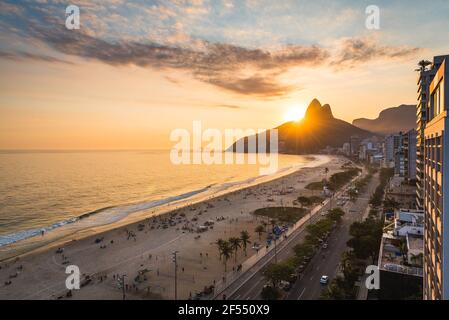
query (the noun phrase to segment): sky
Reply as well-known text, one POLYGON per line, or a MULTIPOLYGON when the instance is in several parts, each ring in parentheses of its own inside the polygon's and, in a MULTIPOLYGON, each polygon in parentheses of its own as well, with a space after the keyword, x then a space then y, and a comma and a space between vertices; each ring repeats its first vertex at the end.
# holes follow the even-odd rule
POLYGON ((170 132, 178 128, 192 129, 192 121, 201 120, 204 128, 218 128, 265 129, 277 126, 303 111, 314 97, 331 105, 334 116, 349 122, 360 117, 375 118, 381 110, 403 104, 414 104, 416 100, 416 65, 418 61, 449 52, 449 0, 434 0, 431 5, 423 1, 338 0, 334 1, 196 0, 146 1, 105 0, 97 1, 68 1, 56 0, 8 1, 0 0, 0 149, 150 149, 171 148, 170 132), (80 29, 70 30, 65 27, 67 5, 77 5, 80 10, 80 29), (380 10, 380 28, 374 31, 366 28, 366 7, 375 4, 380 10))

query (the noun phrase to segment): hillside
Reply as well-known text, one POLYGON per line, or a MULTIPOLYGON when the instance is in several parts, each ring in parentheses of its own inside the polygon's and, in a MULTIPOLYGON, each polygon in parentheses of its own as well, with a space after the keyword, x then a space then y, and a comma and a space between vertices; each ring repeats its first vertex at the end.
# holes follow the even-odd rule
MULTIPOLYGON (((314 99, 309 105, 304 118, 300 121, 296 122, 288 122, 277 127, 279 136, 279 152, 291 154, 308 154, 315 153, 329 146, 334 147, 341 147, 344 143, 349 141, 350 136, 355 135, 364 138, 374 136, 371 132, 359 128, 342 120, 334 118, 331 108, 328 104, 322 106, 318 100, 314 99)), ((247 138, 244 138, 245 148, 245 152, 247 152, 247 138)), ((235 151, 236 143, 228 149, 235 151)))
POLYGON ((416 127, 416 105, 400 105, 400 106, 383 110, 376 119, 368 119, 362 118, 354 120, 352 124, 362 129, 384 135, 401 131, 408 131, 416 127))

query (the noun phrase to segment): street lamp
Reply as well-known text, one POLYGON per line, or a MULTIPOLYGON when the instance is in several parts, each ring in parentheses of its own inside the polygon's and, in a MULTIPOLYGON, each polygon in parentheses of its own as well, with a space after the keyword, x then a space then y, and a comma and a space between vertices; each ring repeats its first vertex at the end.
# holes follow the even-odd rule
POLYGON ((121 277, 121 281, 122 289, 123 300, 125 300, 126 296, 125 283, 125 276, 127 275, 123 274, 121 277))
POLYGON ((172 258, 173 261, 175 266, 175 300, 177 300, 177 271, 178 267, 177 260, 177 255, 178 251, 174 251, 172 254, 173 257, 172 258))

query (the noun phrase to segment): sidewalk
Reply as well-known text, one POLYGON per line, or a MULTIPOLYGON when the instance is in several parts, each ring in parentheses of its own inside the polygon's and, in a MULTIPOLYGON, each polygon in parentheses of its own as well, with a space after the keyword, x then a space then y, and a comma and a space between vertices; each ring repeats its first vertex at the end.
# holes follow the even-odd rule
MULTIPOLYGON (((267 248, 265 247, 245 261, 242 265, 242 270, 239 272, 229 272, 224 279, 217 282, 215 286, 215 291, 212 299, 221 299, 223 296, 230 297, 271 261, 274 256, 274 244, 267 248)), ((334 198, 338 197, 346 191, 347 187, 363 175, 358 175, 349 182, 339 191, 334 194, 332 198, 326 199, 323 204, 313 208, 311 212, 294 224, 292 228, 287 231, 287 239, 283 239, 277 243, 277 251, 280 252, 292 241, 300 234, 299 229, 316 216, 322 209, 327 207, 334 198)))

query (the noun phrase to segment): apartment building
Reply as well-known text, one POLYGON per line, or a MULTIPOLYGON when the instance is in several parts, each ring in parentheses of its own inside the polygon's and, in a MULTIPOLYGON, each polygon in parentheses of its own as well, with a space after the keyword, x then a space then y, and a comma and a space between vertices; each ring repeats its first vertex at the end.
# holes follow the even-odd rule
POLYGON ((446 80, 449 75, 449 55, 435 57, 432 69, 436 72, 429 86, 429 97, 425 112, 427 117, 424 132, 423 175, 423 201, 425 214, 424 251, 424 298, 432 300, 437 299, 449 300, 449 212, 447 212, 449 205, 449 166, 447 162, 449 158, 449 119, 448 115, 449 103, 449 84, 446 80))
POLYGON ((419 209, 424 209, 424 204, 423 200, 424 192, 424 132, 427 119, 427 109, 429 93, 429 86, 435 74, 434 67, 428 70, 424 64, 421 69, 418 78, 418 91, 417 114, 417 123, 416 146, 416 188, 417 186, 416 195, 416 207, 419 209))

